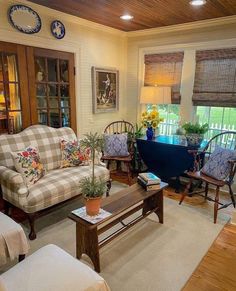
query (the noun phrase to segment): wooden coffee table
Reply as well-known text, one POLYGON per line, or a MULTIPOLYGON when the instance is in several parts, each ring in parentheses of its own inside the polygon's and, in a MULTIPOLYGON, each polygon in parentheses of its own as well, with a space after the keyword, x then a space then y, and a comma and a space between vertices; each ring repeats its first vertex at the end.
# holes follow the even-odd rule
POLYGON ((68 217, 76 222, 76 255, 79 260, 83 253, 88 255, 91 259, 97 272, 100 272, 100 266, 99 249, 123 232, 153 212, 158 216, 160 223, 163 223, 163 189, 169 185, 161 181, 160 189, 146 192, 139 184, 135 184, 118 192, 113 195, 103 199, 101 207, 112 214, 112 215, 95 224, 92 224, 71 213, 68 217), (121 227, 105 238, 99 241, 99 235, 108 230, 118 223, 121 224, 121 227), (127 224, 123 222, 123 220, 141 209, 142 209, 142 213, 127 224))

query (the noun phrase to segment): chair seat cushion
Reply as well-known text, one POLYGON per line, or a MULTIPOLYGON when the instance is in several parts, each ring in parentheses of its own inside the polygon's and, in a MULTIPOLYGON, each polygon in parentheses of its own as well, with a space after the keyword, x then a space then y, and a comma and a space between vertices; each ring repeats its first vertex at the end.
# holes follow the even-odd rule
POLYGON ((201 170, 201 172, 205 174, 218 180, 223 180, 228 177, 228 176, 230 172, 230 165, 229 160, 234 159, 236 158, 236 151, 219 147, 217 145, 214 151, 211 155, 209 159, 206 163, 201 170))
POLYGON ((73 257, 55 245, 47 245, 34 253, 5 273, 4 273, 0 279, 0 286, 3 285, 7 291, 63 291, 67 290, 80 291, 88 290, 101 291, 108 291, 110 290, 104 279, 95 272, 89 267, 73 257))
MULTIPOLYGON (((71 167, 60 169, 50 171, 34 185, 29 188, 29 194, 27 198, 27 204, 23 206, 23 210, 28 213, 31 213, 51 206, 66 200, 77 195, 81 193, 79 186, 81 179, 85 177, 89 177, 91 174, 91 166, 79 166, 77 167, 71 167)), ((99 166, 95 166, 95 176, 100 178, 105 181, 109 181, 109 171, 105 167, 99 166)))

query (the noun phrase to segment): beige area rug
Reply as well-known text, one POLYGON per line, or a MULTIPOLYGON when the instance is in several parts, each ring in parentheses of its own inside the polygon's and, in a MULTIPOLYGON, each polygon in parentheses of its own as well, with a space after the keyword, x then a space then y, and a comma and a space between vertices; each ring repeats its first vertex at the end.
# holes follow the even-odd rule
MULTIPOLYGON (((176 291, 181 289, 188 279, 217 236, 229 217, 219 214, 218 224, 214 225, 212 221, 213 210, 211 204, 206 203, 206 207, 198 207, 185 204, 179 206, 177 201, 165 197, 164 204, 164 225, 159 224, 156 215, 152 214, 147 218, 139 223, 106 246, 100 250, 101 272, 101 276, 105 278, 112 291, 147 291, 176 291)), ((35 241, 30 242, 31 248, 31 253, 43 246, 50 243, 56 244, 74 256, 75 256, 75 223, 67 218, 67 214, 72 210, 82 205, 81 200, 68 202, 57 208, 52 212, 40 218, 36 221, 37 237, 35 241)), ((113 182, 112 194, 126 186, 113 182)), ((91 266, 90 261, 87 256, 83 256, 83 261, 91 266)))

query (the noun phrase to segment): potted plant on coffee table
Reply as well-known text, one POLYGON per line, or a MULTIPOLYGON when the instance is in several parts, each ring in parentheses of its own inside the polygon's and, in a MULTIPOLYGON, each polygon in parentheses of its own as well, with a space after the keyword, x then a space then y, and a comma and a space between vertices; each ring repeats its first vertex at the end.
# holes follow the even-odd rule
POLYGON ((182 127, 185 131, 186 141, 187 139, 188 146, 196 147, 200 147, 202 140, 203 142, 204 134, 208 131, 209 127, 207 123, 201 125, 198 123, 197 123, 194 124, 189 122, 182 125, 182 127))
POLYGON ((95 177, 95 152, 98 151, 98 152, 102 150, 103 146, 103 137, 101 136, 97 133, 88 133, 90 134, 86 134, 84 139, 80 141, 80 146, 86 148, 90 148, 91 152, 92 169, 92 173, 90 177, 86 177, 81 180, 80 185, 83 197, 85 198, 85 202, 86 210, 87 214, 91 216, 97 215, 99 212, 100 207, 101 203, 101 199, 106 189, 106 182, 102 180, 95 177))

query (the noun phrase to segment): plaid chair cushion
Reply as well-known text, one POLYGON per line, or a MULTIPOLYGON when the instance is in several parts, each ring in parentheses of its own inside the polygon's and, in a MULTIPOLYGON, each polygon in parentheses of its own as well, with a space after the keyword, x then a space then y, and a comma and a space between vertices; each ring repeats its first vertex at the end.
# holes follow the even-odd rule
POLYGON ((73 140, 77 139, 76 135, 71 128, 65 128, 67 127, 57 129, 42 125, 34 125, 29 127, 21 132, 17 134, 9 135, 0 135, 0 165, 13 169, 14 167, 13 160, 11 156, 11 152, 15 152, 20 151, 24 149, 30 145, 38 148, 42 164, 49 170, 55 169, 60 167, 61 154, 60 143, 60 139, 64 138, 68 140, 73 140))
MULTIPOLYGON (((35 184, 29 187, 29 193, 27 199, 27 204, 23 206, 23 210, 28 213, 36 212, 37 211, 51 206, 66 200, 79 194, 81 194, 81 191, 79 187, 79 183, 83 177, 89 177, 91 174, 91 166, 79 166, 53 170, 49 172, 35 184)), ((109 181, 109 171, 105 167, 99 166, 95 166, 95 175, 105 181, 109 181)))

